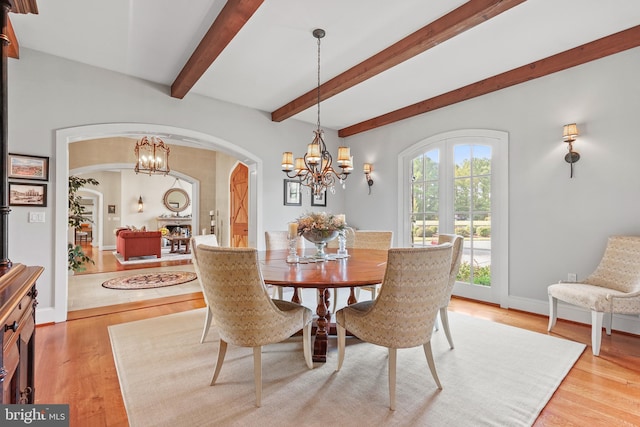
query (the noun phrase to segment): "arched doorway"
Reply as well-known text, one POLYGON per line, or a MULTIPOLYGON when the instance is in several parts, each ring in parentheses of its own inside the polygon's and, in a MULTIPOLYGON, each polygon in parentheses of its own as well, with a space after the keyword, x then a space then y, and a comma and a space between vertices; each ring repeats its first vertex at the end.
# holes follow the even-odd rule
POLYGON ((87 125, 56 130, 55 139, 56 146, 55 173, 55 237, 54 273, 55 281, 53 309, 40 311, 40 319, 45 322, 58 322, 65 321, 67 317, 67 295, 68 291, 67 252, 68 229, 67 225, 68 209, 67 195, 68 191, 68 144, 82 140, 120 136, 139 138, 143 136, 159 136, 169 143, 173 142, 187 146, 202 147, 223 151, 244 161, 249 170, 249 206, 248 241, 250 246, 257 247, 258 236, 261 231, 261 222, 257 213, 262 204, 261 188, 262 174, 262 161, 252 153, 232 143, 217 137, 192 130, 163 125, 143 123, 111 123, 105 124, 87 125))

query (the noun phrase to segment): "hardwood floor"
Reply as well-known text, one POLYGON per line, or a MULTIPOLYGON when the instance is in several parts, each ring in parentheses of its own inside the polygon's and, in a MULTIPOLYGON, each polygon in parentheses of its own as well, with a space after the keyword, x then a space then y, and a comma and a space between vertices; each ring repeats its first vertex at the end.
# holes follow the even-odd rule
MULTIPOLYGON (((122 306, 118 312, 104 314, 97 312, 92 316, 56 324, 38 326, 36 333, 36 403, 48 404, 59 403, 70 403, 70 426, 124 426, 128 425, 112 354, 107 328, 110 325, 138 320, 204 307, 202 295, 192 294, 151 306, 122 306)), ((603 336, 600 358, 592 356, 590 344, 590 327, 559 320, 552 335, 584 343, 588 346, 539 416, 534 426, 640 426, 640 337, 614 331, 612 336, 603 336)), ((516 311, 454 297, 450 305, 450 310, 546 334, 547 317, 516 311)))
POLYGON ((84 242, 81 245, 86 255, 90 257, 94 262, 94 264, 88 263, 82 267, 86 268, 82 271, 74 273, 79 275, 109 272, 132 270, 143 268, 147 268, 162 267, 176 265, 190 264, 191 260, 163 261, 145 263, 143 267, 139 264, 121 265, 112 254, 113 250, 105 250, 101 251, 84 242))

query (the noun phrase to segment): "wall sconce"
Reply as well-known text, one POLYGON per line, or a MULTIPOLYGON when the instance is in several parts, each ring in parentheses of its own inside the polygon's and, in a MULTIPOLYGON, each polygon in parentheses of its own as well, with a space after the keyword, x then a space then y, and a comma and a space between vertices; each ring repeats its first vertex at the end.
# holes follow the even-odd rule
POLYGON ((138 200, 138 213, 142 213, 144 208, 143 203, 142 197, 140 196, 138 200))
POLYGON ((564 125, 563 130, 563 141, 568 143, 568 152, 565 156, 565 161, 569 163, 571 168, 570 177, 571 179, 573 176, 573 164, 579 161, 580 157, 579 153, 575 152, 572 145, 575 140, 579 134, 576 123, 570 124, 564 125))
POLYGON ((374 182, 370 175, 373 170, 372 164, 368 163, 364 163, 364 165, 363 169, 368 186, 368 193, 370 196, 371 192, 371 187, 373 186, 374 182))

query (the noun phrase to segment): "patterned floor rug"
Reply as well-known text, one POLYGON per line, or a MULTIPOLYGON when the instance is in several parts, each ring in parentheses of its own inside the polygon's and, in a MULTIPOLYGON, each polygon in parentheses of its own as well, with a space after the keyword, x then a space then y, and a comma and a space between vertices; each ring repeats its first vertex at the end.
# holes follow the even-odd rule
POLYGON ((176 285, 186 283, 195 280, 197 277, 195 273, 183 271, 174 271, 172 272, 159 272, 143 274, 138 274, 130 276, 114 278, 101 283, 103 287, 111 289, 148 289, 176 285))

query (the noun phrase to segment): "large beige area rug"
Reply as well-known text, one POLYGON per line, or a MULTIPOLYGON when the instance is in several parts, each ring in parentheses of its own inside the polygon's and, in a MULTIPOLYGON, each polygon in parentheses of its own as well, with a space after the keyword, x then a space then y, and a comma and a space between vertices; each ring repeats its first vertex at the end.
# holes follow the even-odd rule
POLYGON ((451 312, 450 323, 456 347, 451 351, 442 330, 434 333, 432 344, 438 374, 444 389, 437 391, 421 348, 398 350, 397 393, 397 411, 388 410, 387 350, 352 338, 348 339, 344 364, 340 372, 335 372, 337 353, 335 339, 331 340, 327 363, 309 370, 304 363, 300 338, 293 338, 286 342, 263 347, 263 407, 255 408, 252 349, 229 346, 217 385, 209 386, 214 367, 219 340, 213 325, 204 345, 199 343, 205 311, 201 309, 108 327, 124 401, 131 426, 387 426, 524 426, 532 424, 586 346, 581 344, 451 312))

